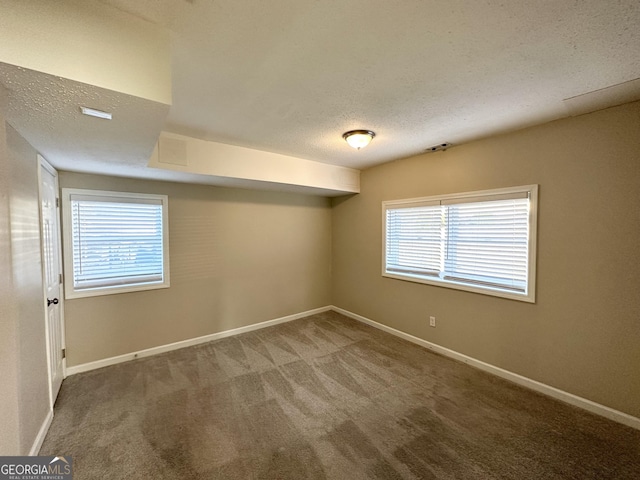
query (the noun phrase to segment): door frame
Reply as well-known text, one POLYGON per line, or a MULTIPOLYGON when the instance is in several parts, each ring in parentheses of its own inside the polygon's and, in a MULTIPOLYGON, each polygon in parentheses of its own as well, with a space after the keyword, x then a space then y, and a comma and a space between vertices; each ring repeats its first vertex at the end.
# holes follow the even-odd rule
MULTIPOLYGON (((57 198, 56 207, 57 225, 58 227, 56 232, 58 248, 58 271, 63 275, 62 241, 61 228, 62 230, 61 217, 61 204, 59 190, 59 179, 57 170, 42 156, 38 153, 37 158, 38 204, 39 215, 40 233, 41 271, 43 282, 43 302, 45 314, 44 316, 46 339, 47 370, 49 397, 51 411, 56 400, 53 396, 53 384, 50 348, 51 348, 49 326, 47 310, 47 295, 45 281, 44 248, 42 229, 42 180, 41 169, 44 168, 52 174, 55 178, 57 198)), ((60 291, 59 298, 59 306, 61 337, 61 347, 66 350, 66 341, 64 311, 64 282, 61 281, 59 287, 60 291)), ((62 363, 62 371, 63 379, 66 378, 66 356, 63 356, 62 363)))

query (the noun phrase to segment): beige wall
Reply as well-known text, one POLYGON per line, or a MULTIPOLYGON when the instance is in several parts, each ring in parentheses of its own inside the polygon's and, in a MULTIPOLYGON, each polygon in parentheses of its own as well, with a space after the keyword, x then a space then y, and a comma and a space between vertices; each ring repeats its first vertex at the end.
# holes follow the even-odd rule
POLYGON ((11 225, 11 249, 14 295, 13 300, 17 305, 18 332, 19 370, 20 446, 21 452, 29 452, 46 416, 50 409, 46 349, 45 316, 42 277, 40 226, 37 169, 37 155, 35 149, 9 125, 7 129, 7 141, 11 171, 10 221, 11 225))
POLYGON ((361 194, 333 200, 333 304, 416 336, 508 370, 636 416, 640 415, 640 250, 640 102, 462 145, 441 153, 418 156, 366 170, 361 177, 361 194), (444 288, 381 277, 381 201, 539 183, 537 303, 531 304, 444 288), (437 316, 437 328, 428 328, 428 315, 437 316))
POLYGON ((309 196, 128 179, 61 172, 60 186, 69 187, 165 194, 169 196, 170 265, 171 287, 166 289, 69 300, 65 304, 67 365, 71 366, 252 324, 325 306, 330 304, 331 260, 331 212, 329 199, 309 196))
POLYGON ((171 75, 170 36, 168 31, 133 15, 95 0, 31 0, 27 2, 18 0, 0 0, 0 61, 6 63, 88 84, 165 104, 171 104, 171 75))
POLYGON ((13 289, 11 255, 11 231, 9 203, 10 181, 10 172, 6 142, 6 123, 0 110, 0 406, 0 424, 2 428, 0 432, 0 455, 17 455, 19 451, 18 369, 17 324, 16 306, 13 300, 13 289))
POLYGON ((0 367, 2 371, 2 383, 0 391, 2 417, 0 441, 0 455, 25 455, 29 452, 50 409, 46 353, 44 312, 41 268, 36 151, 1 117, 2 140, 0 144, 0 237, 0 285, 1 297, 0 336, 2 344, 0 350, 0 367))

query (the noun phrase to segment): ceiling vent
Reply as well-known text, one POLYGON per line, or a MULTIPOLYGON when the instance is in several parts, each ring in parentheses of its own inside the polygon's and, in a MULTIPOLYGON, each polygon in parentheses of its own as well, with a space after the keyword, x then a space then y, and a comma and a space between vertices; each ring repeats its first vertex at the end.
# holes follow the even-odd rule
POLYGON ((452 146, 450 143, 443 143, 428 148, 423 152, 428 153, 440 151, 444 151, 452 146))

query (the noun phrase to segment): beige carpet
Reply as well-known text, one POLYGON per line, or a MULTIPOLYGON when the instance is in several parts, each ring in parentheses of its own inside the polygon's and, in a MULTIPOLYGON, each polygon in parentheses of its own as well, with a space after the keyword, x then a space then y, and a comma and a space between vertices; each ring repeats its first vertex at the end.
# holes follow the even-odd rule
POLYGON ((76 479, 494 479, 640 479, 640 431, 633 430, 519 387, 332 312, 222 340, 73 376, 64 381, 56 407, 53 423, 40 454, 72 455, 76 479))

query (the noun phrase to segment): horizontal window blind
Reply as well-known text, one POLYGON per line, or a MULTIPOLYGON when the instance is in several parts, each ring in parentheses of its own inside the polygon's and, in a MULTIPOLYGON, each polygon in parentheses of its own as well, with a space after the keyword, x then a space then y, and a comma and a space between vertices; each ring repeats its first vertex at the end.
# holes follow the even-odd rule
POLYGON ((528 198, 447 205, 448 213, 444 278, 506 289, 525 293, 527 284, 528 234, 528 198))
POLYGON ((72 263, 73 285, 76 290, 160 282, 163 282, 163 205, 160 199, 105 197, 86 195, 70 195, 71 238, 73 255, 72 263))
POLYGON ((508 189, 403 201, 384 202, 385 223, 384 270, 387 274, 420 278, 438 283, 463 285, 507 292, 525 296, 529 293, 531 249, 531 191, 537 192, 537 186, 532 186, 527 190, 508 189))
POLYGON ((387 252, 387 271, 437 276, 442 269, 443 247, 443 207, 438 205, 421 207, 391 209, 387 210, 387 240, 386 244, 387 252))

